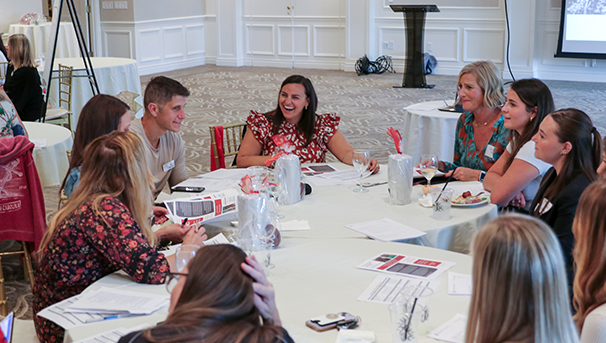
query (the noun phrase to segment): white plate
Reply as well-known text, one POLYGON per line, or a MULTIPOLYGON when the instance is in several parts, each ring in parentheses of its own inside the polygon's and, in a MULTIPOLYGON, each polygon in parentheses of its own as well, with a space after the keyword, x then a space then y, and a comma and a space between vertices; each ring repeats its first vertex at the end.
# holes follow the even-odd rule
POLYGON ((468 204, 464 204, 452 203, 450 204, 454 207, 475 207, 488 203, 488 202, 490 199, 488 196, 486 199, 480 202, 476 203, 468 204))

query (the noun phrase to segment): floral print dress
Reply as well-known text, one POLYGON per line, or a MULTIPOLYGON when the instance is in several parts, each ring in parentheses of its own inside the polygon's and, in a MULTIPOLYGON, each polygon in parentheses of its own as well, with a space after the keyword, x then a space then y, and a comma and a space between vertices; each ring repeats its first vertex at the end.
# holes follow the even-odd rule
POLYGON ((478 170, 487 171, 498 159, 504 152, 510 140, 511 135, 511 131, 504 126, 504 120, 502 115, 493 126, 493 132, 486 146, 479 151, 475 143, 473 120, 474 116, 472 112, 465 112, 460 116, 457 124, 453 163, 445 162, 446 170, 452 170, 458 167, 464 167, 478 170))
MULTIPOLYGON (((169 268, 167 260, 152 247, 141 231, 128 208, 116 198, 104 197, 98 204, 96 212, 91 200, 84 204, 65 219, 56 229, 45 251, 37 268, 33 293, 33 307, 34 313, 72 296, 79 294, 98 279, 121 269, 133 277, 135 282, 154 284, 163 284, 169 268)), ((42 342, 63 342, 64 330, 54 323, 36 315, 34 321, 38 338, 42 342)))
MULTIPOLYGON (((326 161, 326 152, 328 149, 328 143, 335 133, 338 128, 340 118, 334 114, 324 114, 322 115, 316 115, 316 120, 314 132, 310 144, 305 148, 305 137, 303 133, 297 130, 297 125, 284 121, 278 131, 278 133, 286 136, 295 146, 293 153, 300 157, 300 163, 320 163, 326 161)), ((266 114, 251 111, 251 115, 247 118, 247 123, 255 138, 262 145, 262 156, 271 156, 277 153, 279 149, 275 144, 271 138, 273 136, 272 123, 267 119, 266 114)))

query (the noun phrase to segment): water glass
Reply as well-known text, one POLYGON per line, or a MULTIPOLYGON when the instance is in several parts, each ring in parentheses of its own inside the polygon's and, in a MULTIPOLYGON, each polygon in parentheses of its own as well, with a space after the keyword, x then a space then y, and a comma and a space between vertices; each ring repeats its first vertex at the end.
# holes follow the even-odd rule
POLYGON ((370 152, 364 151, 354 150, 352 157, 352 162, 355 169, 360 175, 359 182, 359 187, 353 190, 354 192, 359 193, 364 193, 369 190, 362 187, 362 178, 365 171, 367 170, 370 163, 370 152))
POLYGON ((186 267, 188 263, 196 254, 200 247, 196 245, 182 245, 177 248, 175 256, 177 270, 180 272, 186 267))
POLYGON ((421 159, 419 166, 421 174, 427 179, 427 184, 429 188, 431 185, 431 180, 437 172, 438 159, 436 155, 424 154, 421 159))
POLYGON ((443 190, 440 188, 431 188, 430 191, 432 201, 433 213, 433 218, 437 220, 448 220, 450 217, 451 202, 453 194, 453 189, 447 189, 443 190))

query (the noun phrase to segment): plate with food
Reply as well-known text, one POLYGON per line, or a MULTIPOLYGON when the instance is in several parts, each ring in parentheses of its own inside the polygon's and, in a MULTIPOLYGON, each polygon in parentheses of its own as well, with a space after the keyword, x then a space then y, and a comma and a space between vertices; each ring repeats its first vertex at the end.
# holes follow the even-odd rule
POLYGON ((489 201, 489 196, 483 192, 475 196, 469 191, 465 191, 460 195, 455 197, 451 200, 452 206, 457 207, 473 207, 483 205, 489 201))

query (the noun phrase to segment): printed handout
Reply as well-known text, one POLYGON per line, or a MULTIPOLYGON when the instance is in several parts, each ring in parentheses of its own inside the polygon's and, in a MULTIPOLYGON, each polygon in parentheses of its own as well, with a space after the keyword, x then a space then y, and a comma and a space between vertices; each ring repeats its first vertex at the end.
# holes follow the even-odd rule
POLYGON ((403 255, 392 253, 383 253, 361 263, 356 268, 395 274, 401 276, 405 276, 429 280, 434 279, 455 265, 455 263, 403 255))

